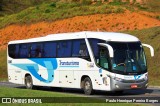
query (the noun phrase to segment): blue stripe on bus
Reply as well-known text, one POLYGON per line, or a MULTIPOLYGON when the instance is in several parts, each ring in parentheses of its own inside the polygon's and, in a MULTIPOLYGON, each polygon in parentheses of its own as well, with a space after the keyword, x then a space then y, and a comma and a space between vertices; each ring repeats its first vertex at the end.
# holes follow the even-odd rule
POLYGON ((33 64, 23 64, 25 63, 21 64, 11 64, 26 71, 29 71, 32 75, 33 76, 37 79, 45 83, 49 83, 53 81, 54 77, 52 76, 54 76, 54 72, 57 68, 57 60, 54 58, 42 58, 38 59, 39 58, 35 59, 28 59, 34 62, 33 64), (46 68, 48 75, 48 79, 45 79, 41 77, 38 73, 39 69, 38 65, 40 65, 44 67, 45 68, 46 68))

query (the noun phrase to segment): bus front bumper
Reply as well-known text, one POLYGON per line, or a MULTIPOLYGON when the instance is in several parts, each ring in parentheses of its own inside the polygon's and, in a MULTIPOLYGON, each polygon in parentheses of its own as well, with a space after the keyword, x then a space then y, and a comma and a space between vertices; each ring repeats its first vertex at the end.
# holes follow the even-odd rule
POLYGON ((134 82, 128 82, 118 81, 112 78, 111 79, 111 84, 110 82, 111 86, 111 91, 117 91, 129 89, 146 89, 148 86, 148 80, 144 80, 141 82, 136 81, 134 82))

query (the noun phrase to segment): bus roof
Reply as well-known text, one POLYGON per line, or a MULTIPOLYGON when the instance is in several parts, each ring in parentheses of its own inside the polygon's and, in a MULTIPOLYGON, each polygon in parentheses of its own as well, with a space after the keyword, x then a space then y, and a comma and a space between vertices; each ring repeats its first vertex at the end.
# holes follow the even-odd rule
POLYGON ((36 42, 47 41, 66 40, 75 39, 90 38, 94 38, 101 39, 107 41, 122 42, 136 42, 140 40, 136 37, 128 34, 121 33, 111 32, 98 32, 88 31, 84 31, 82 32, 78 32, 68 33, 52 34, 42 37, 33 38, 29 39, 21 40, 10 41, 9 44, 20 43, 36 42))

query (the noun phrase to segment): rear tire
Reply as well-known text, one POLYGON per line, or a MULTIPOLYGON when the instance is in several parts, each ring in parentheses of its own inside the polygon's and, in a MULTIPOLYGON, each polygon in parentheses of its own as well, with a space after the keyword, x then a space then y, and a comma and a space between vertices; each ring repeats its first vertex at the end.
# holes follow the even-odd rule
POLYGON ((90 95, 93 94, 94 90, 93 89, 92 83, 89 77, 87 77, 82 81, 83 84, 83 88, 84 92, 86 95, 90 95))
POLYGON ((31 76, 29 75, 25 77, 25 81, 26 89, 33 89, 33 81, 31 76))

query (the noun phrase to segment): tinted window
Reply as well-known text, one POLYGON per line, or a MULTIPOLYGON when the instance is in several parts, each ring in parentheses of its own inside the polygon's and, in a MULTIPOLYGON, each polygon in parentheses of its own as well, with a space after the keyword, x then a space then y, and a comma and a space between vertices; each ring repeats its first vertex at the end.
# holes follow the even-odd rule
POLYGON ((70 41, 60 41, 58 42, 57 43, 57 57, 71 57, 71 52, 72 42, 70 41))
POLYGON ((89 39, 89 42, 93 52, 95 58, 99 58, 99 48, 98 43, 105 43, 105 41, 98 39, 91 39, 93 38, 89 39))
POLYGON ((88 48, 87 47, 84 39, 82 40, 74 40, 73 43, 72 56, 73 57, 79 57, 90 61, 90 57, 88 52, 88 48))
POLYGON ((43 46, 43 52, 42 57, 56 57, 56 43, 54 42, 45 42, 43 46))
POLYGON ((145 56, 144 51, 140 42, 107 42, 113 47, 114 53, 114 58, 112 58, 112 64, 113 72, 125 75, 133 74, 136 75, 147 72, 146 60, 145 56))
POLYGON ((33 43, 27 46, 29 46, 28 49, 29 47, 30 57, 42 57, 42 43, 33 43))
POLYGON ((23 44, 19 44, 9 45, 9 56, 15 58, 40 58, 38 57, 45 58, 55 58, 72 57, 77 57, 85 59, 90 61, 90 58, 86 44, 84 38, 82 41, 82 39, 80 40, 73 40, 63 41, 59 41, 53 42, 55 41, 45 42, 31 43, 23 44))
POLYGON ((27 44, 20 44, 19 47, 19 58, 28 58, 29 56, 29 49, 27 44))
POLYGON ((99 46, 99 60, 98 58, 99 62, 97 64, 101 67, 108 70, 109 69, 110 71, 111 66, 110 65, 109 56, 109 52, 107 48, 102 46, 99 46))
POLYGON ((16 45, 12 44, 11 43, 8 47, 9 55, 10 57, 15 58, 16 56, 16 45))
POLYGON ((15 45, 16 49, 15 50, 15 58, 18 58, 19 56, 19 45, 15 45))

